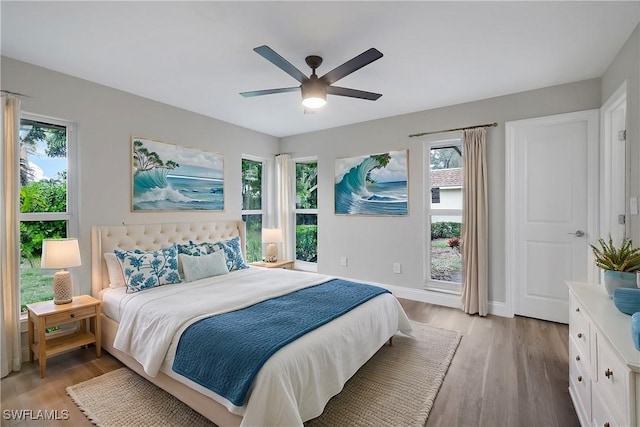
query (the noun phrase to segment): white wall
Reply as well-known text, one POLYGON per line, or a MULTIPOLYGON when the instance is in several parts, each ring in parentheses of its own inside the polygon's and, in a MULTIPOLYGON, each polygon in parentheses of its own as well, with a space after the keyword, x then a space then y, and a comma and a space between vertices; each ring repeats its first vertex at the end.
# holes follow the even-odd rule
MULTIPOLYGON (((408 134, 479 124, 497 122, 499 127, 488 129, 487 136, 488 149, 489 221, 490 246, 489 251, 489 301, 505 302, 504 253, 505 172, 504 123, 508 121, 599 108, 601 103, 599 78, 452 106, 393 117, 281 139, 281 151, 292 153, 293 158, 318 155, 319 183, 318 195, 319 213, 319 272, 416 289, 423 286, 425 231, 423 173, 424 144, 420 139, 408 138, 408 134), (405 217, 334 216, 333 196, 334 164, 336 158, 360 155, 409 148, 409 215, 405 217), (394 262, 402 263, 402 274, 394 274, 392 268, 394 262), (348 267, 340 266, 340 256, 348 256, 348 267)), ((354 108, 366 108, 366 104, 355 101, 354 108)))
POLYGON ((240 218, 241 208, 241 154, 249 154, 270 158, 278 152, 278 139, 224 122, 83 80, 8 58, 1 57, 2 88, 29 95, 22 100, 22 111, 68 120, 77 124, 79 159, 79 238, 83 266, 72 269, 77 293, 91 293, 90 274, 90 226, 121 224, 202 221, 240 218), (131 211, 131 187, 130 140, 133 135, 224 154, 225 211, 220 213, 200 212, 170 212, 148 213, 131 211))
MULTIPOLYGON (((627 80, 627 142, 629 146, 630 166, 630 176, 628 177, 630 197, 640 198, 640 24, 621 49, 601 79, 602 83, 601 87, 603 103, 627 80)), ((630 236, 636 247, 640 242, 640 215, 629 216, 631 232, 630 236)))

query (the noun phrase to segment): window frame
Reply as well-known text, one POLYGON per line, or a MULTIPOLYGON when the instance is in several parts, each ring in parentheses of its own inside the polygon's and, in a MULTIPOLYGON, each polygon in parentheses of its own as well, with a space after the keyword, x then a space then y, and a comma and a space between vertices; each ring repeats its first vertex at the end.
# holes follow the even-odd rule
MULTIPOLYGON (((462 135, 445 138, 435 136, 424 142, 424 157, 423 161, 424 179, 424 189, 423 193, 424 201, 424 222, 425 226, 424 255, 423 259, 425 260, 424 269, 423 289, 426 290, 455 295, 460 295, 462 290, 462 283, 433 279, 431 269, 431 222, 433 216, 460 216, 462 225, 463 212, 464 206, 459 209, 440 209, 432 207, 431 190, 431 150, 435 148, 444 148, 462 144, 462 135)), ((451 188, 459 188, 464 192, 464 185, 463 183, 458 187, 448 187, 451 188)), ((462 168, 464 174, 464 161, 462 168)), ((461 262, 463 261, 461 253, 461 262)))
MULTIPOLYGON (((262 165, 261 190, 261 209, 244 209, 244 206, 241 206, 241 219, 246 215, 261 215, 261 230, 265 227, 267 210, 266 207, 266 192, 267 168, 268 160, 264 158, 246 154, 242 154, 241 159, 241 185, 243 184, 242 179, 242 161, 246 160, 259 163, 262 165)), ((260 259, 255 261, 259 261, 264 258, 265 251, 263 242, 260 239, 261 255, 260 259)), ((245 203, 243 199, 242 204, 245 203)))
MULTIPOLYGON (((293 168, 294 172, 292 182, 292 193, 294 197, 292 199, 293 225, 293 240, 294 254, 297 243, 297 235, 296 231, 297 217, 298 214, 303 214, 316 215, 316 224, 319 217, 318 212, 318 208, 312 209, 307 209, 297 208, 297 192, 296 188, 297 180, 297 164, 302 163, 316 163, 317 172, 319 168, 318 156, 307 156, 293 159, 293 168)), ((297 259, 297 255, 294 255, 295 269, 312 272, 317 272, 317 262, 312 262, 300 260, 297 259)), ((319 190, 319 178, 318 181, 316 192, 319 190)), ((316 247, 316 253, 318 253, 318 244, 316 247)), ((317 202, 319 206, 319 200, 317 202)))
MULTIPOLYGON (((66 212, 33 212, 25 213, 19 212, 18 222, 55 221, 66 221, 67 225, 67 237, 79 237, 78 211, 79 191, 79 179, 78 146, 76 129, 77 125, 70 121, 22 111, 20 115, 20 123, 25 119, 65 127, 66 129, 67 146, 66 207, 66 212)), ((74 295, 78 294, 78 287, 77 272, 71 270, 72 282, 74 287, 73 291, 74 295)), ((26 319, 26 311, 21 313, 21 319, 26 319)), ((20 286, 22 281, 20 277, 20 286)))

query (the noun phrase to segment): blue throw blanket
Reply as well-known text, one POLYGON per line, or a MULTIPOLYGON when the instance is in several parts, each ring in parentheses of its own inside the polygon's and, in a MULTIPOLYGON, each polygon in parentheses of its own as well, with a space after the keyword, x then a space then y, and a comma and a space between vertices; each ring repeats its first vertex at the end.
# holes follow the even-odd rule
POLYGON ((378 287, 335 279, 325 283, 293 292, 289 294, 264 301, 243 309, 206 318, 189 326, 180 337, 173 366, 174 371, 226 398, 236 406, 242 406, 245 402, 247 393, 257 373, 270 356, 287 344, 373 298, 389 291, 378 287))

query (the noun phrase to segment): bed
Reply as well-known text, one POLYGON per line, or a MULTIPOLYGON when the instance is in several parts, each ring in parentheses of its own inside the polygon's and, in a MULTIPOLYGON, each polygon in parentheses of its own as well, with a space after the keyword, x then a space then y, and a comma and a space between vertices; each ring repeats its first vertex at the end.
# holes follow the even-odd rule
MULTIPOLYGON (((315 292, 323 286, 344 289, 338 279, 320 274, 254 267, 232 271, 228 274, 194 280, 187 283, 171 284, 132 293, 121 287, 112 287, 105 255, 117 251, 158 251, 176 244, 204 245, 219 242, 239 241, 241 251, 244 256, 245 229, 243 221, 219 221, 143 225, 97 226, 92 228, 92 295, 103 301, 102 318, 102 347, 131 369, 184 402, 218 425, 298 425, 321 414, 329 399, 340 392, 345 382, 398 331, 411 334, 411 325, 401 306, 390 292, 376 292, 352 308, 288 342, 281 348, 274 350, 245 390, 246 396, 240 400, 212 391, 217 389, 204 383, 198 378, 188 378, 175 372, 173 367, 180 367, 181 339, 206 320, 217 320, 226 316, 245 317, 245 312, 265 304, 305 292, 315 292)), ((213 339, 201 340, 211 348, 219 346, 213 339)), ((284 307, 299 307, 288 302, 284 307)), ((197 363, 198 370, 206 364, 197 363)))

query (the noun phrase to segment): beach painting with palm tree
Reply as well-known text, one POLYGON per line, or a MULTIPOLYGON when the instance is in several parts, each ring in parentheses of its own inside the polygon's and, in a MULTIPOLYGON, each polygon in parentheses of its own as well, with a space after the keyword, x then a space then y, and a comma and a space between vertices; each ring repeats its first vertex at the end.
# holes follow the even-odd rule
POLYGON ((345 158, 336 159, 335 174, 335 213, 339 215, 379 215, 400 216, 408 214, 408 150, 403 150, 345 158))
POLYGON ((224 210, 224 178, 223 155, 219 154, 146 139, 138 137, 132 137, 132 211, 218 210, 224 210))

